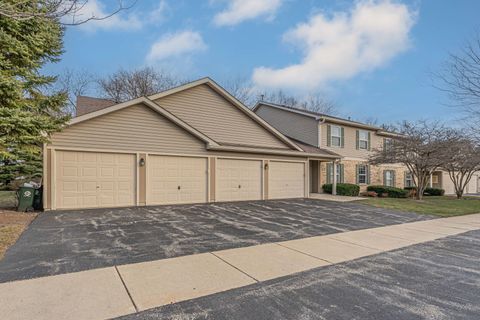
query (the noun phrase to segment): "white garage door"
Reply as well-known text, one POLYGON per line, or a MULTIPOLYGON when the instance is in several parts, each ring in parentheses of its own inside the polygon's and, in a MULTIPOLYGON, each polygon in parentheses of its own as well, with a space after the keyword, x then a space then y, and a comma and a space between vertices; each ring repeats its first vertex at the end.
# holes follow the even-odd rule
POLYGON ((305 163, 291 162, 269 161, 269 199, 295 198, 305 197, 305 163))
POLYGON ((190 157, 160 156, 149 155, 148 158, 147 169, 148 167, 147 178, 147 204, 151 205, 156 204, 202 203, 207 202, 207 176, 208 174, 206 158, 190 157))
POLYGON ((216 182, 216 201, 232 201, 255 200, 260 200, 262 197, 262 161, 258 160, 223 159, 222 159, 217 160, 216 182))
POLYGON ((57 209, 70 208, 88 208, 105 207, 132 206, 136 204, 135 177, 136 162, 135 155, 131 154, 100 153, 90 152, 61 151, 56 151, 55 192, 55 201, 57 209))

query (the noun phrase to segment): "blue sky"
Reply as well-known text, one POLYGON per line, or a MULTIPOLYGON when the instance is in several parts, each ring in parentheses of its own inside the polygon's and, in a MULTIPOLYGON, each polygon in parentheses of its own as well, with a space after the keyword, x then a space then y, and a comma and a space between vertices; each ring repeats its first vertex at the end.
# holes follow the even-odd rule
MULTIPOLYGON (((257 88, 274 90, 281 89, 298 96, 319 93, 338 104, 341 115, 357 119, 376 118, 381 122, 394 122, 400 120, 432 119, 455 120, 454 111, 445 105, 445 96, 432 87, 430 72, 438 70, 450 52, 456 52, 480 27, 478 16, 480 0, 347 1, 277 0, 139 0, 134 7, 107 20, 90 22, 80 26, 67 28, 63 61, 45 68, 51 73, 61 73, 63 69, 86 70, 99 75, 109 74, 121 68, 132 69, 148 65, 164 69, 185 78, 192 79, 209 76, 220 83, 240 78, 249 81, 257 88)), ((91 0, 84 10, 86 16, 93 14, 101 15, 112 10, 113 0, 91 0)))

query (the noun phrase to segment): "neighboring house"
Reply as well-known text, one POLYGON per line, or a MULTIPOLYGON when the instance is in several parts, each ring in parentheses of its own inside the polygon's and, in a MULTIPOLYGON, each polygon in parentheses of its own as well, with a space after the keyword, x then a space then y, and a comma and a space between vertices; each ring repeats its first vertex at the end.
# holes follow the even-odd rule
POLYGON ((149 97, 144 97, 113 105, 109 100, 99 100, 97 104, 92 98, 83 99, 87 106, 80 106, 78 114, 61 132, 53 134, 50 143, 44 146, 44 205, 47 210, 190 203, 307 197, 309 193, 310 167, 314 162, 330 162, 341 157, 336 152, 339 148, 320 148, 288 138, 255 114, 208 77, 149 97))
POLYGON ((76 107, 76 115, 77 117, 82 115, 102 109, 113 105, 116 104, 115 102, 107 99, 89 97, 87 96, 77 96, 76 107))
MULTIPOLYGON (((365 190, 367 185, 383 185, 401 188, 413 186, 412 176, 404 165, 394 164, 374 166, 368 164, 368 160, 373 150, 388 146, 395 134, 378 127, 358 122, 296 108, 261 101, 254 107, 253 111, 268 123, 287 136, 316 148, 324 149, 338 154, 343 158, 334 166, 332 162, 326 162, 311 160, 310 164, 311 172, 319 172, 311 175, 310 192, 321 192, 321 186, 326 183, 332 183, 334 179, 334 173, 338 182, 352 183, 360 185, 361 190, 365 190)), ((445 189, 447 194, 454 194, 453 183, 446 172, 438 171, 431 176, 431 186, 445 189)), ((477 184, 480 178, 475 176, 466 190, 468 194, 479 192, 477 184)))

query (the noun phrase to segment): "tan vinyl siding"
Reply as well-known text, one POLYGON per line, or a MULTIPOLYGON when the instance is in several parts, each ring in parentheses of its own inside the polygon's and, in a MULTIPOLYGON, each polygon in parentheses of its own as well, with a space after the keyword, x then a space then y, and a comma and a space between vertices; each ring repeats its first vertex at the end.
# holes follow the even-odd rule
POLYGON ((447 172, 442 172, 442 187, 445 191, 445 194, 450 195, 456 194, 455 193, 455 189, 454 184, 449 175, 447 172))
POLYGON ((51 140, 51 145, 62 147, 128 151, 179 153, 205 153, 205 143, 194 137, 189 133, 144 105, 135 105, 118 111, 91 119, 68 127, 61 132, 54 134, 51 140))
POLYGON ((288 146, 232 104, 211 89, 206 85, 201 85, 155 100, 155 102, 187 123, 212 139, 221 144, 248 145, 262 147, 273 148, 290 149, 288 146))
POLYGON ((291 112, 268 106, 262 105, 255 112, 268 123, 285 135, 295 139, 314 146, 318 146, 318 121, 313 118, 291 112))
POLYGON ((343 125, 339 125, 327 122, 320 125, 321 135, 321 147, 334 152, 344 157, 358 158, 367 160, 372 153, 375 148, 383 148, 383 137, 378 135, 373 130, 359 129, 370 132, 371 140, 371 151, 363 149, 356 149, 356 132, 357 128, 343 125), (327 141, 327 129, 328 125, 343 127, 344 129, 344 148, 340 147, 328 146, 327 141))
MULTIPOLYGON (((454 185, 452 180, 446 171, 442 171, 441 176, 441 188, 445 190, 445 194, 451 194, 449 195, 455 194, 455 185, 454 185)), ((463 189, 464 194, 474 193, 478 193, 479 192, 477 183, 479 182, 477 173, 475 173, 469 183, 466 185, 464 191, 463 189)))
POLYGON ((471 178, 471 179, 468 184, 464 192, 468 194, 477 193, 478 188, 477 187, 478 178, 476 174, 474 174, 471 178))

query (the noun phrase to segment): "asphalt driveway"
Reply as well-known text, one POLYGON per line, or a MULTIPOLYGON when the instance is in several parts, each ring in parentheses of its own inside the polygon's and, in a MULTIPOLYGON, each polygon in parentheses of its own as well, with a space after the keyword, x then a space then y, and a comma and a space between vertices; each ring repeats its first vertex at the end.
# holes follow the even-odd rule
POLYGON ((468 319, 475 320, 480 318, 479 298, 480 294, 480 230, 477 230, 353 261, 321 268, 204 297, 149 310, 121 318, 126 320, 143 319, 173 319, 177 320, 212 319, 253 319, 265 320, 272 319, 358 319, 396 319, 401 320, 424 319, 440 319, 449 320, 468 319))
POLYGON ((433 217, 371 207, 357 203, 341 203, 309 199, 247 202, 107 209, 47 212, 39 215, 24 233, 16 244, 8 250, 4 258, 0 263, 0 282, 73 272, 96 268, 152 260, 252 245, 314 236, 428 219, 433 217))

